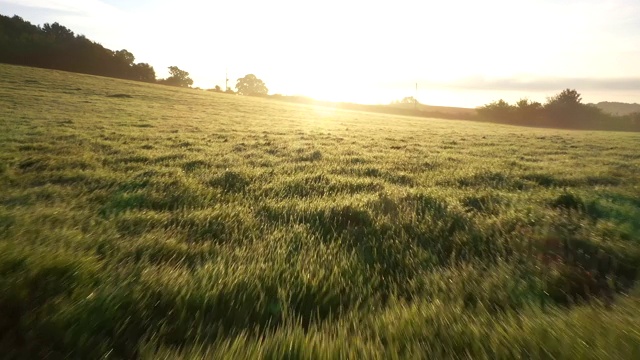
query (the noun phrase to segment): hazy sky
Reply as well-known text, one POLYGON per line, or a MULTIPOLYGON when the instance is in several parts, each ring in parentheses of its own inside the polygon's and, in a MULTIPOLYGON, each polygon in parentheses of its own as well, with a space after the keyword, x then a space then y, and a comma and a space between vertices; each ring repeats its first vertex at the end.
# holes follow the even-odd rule
POLYGON ((640 0, 524 0, 374 1, 325 0, 319 1, 283 0, 208 1, 190 0, 0 0, 0 13, 11 16, 16 14, 35 24, 55 21, 113 50, 126 49, 136 55, 136 62, 149 62, 160 76, 167 76, 167 66, 175 65, 190 72, 196 86, 207 88, 217 85, 224 86, 225 68, 229 73, 231 87, 237 78, 252 72, 265 81, 271 93, 300 94, 331 100, 383 103, 405 96, 413 96, 418 82, 418 100, 426 104, 474 107, 501 98, 512 102, 524 96, 540 101, 566 88, 576 88, 587 102, 608 101, 640 102, 640 0))

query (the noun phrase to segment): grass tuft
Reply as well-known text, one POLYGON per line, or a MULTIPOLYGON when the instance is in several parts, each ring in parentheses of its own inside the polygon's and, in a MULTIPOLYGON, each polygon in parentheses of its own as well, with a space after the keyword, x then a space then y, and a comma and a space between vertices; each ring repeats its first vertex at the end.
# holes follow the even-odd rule
POLYGON ((211 186, 219 188, 225 192, 231 193, 235 193, 242 192, 245 188, 249 186, 251 182, 249 178, 245 175, 241 173, 227 170, 211 178, 208 183, 211 186))

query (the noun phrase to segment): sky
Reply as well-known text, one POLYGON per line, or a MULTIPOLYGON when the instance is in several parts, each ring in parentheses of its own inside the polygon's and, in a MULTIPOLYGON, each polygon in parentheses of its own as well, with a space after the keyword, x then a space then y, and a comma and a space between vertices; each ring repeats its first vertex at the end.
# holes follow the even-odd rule
POLYGON ((151 64, 160 78, 168 75, 167 67, 174 65, 189 72, 197 87, 209 88, 219 85, 224 88, 226 72, 232 89, 239 78, 251 72, 265 82, 271 94, 303 95, 325 100, 379 104, 413 95, 422 103, 432 105, 475 107, 500 99, 512 102, 524 97, 540 102, 566 88, 574 88, 582 94, 584 102, 615 101, 640 102, 640 0, 451 0, 445 1, 417 0, 369 1, 347 0, 238 0, 234 1, 166 0, 0 0, 0 14, 11 16, 15 14, 34 24, 57 22, 113 50, 126 49, 135 55, 137 61, 151 64))

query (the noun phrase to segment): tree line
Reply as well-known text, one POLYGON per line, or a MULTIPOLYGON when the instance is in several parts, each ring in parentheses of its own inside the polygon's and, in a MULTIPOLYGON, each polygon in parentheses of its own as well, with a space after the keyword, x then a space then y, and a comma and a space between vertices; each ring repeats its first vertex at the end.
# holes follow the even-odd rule
MULTIPOLYGON (((67 71, 183 87, 191 87, 193 83, 188 72, 180 69, 176 66, 169 66, 170 76, 164 79, 157 79, 154 68, 146 63, 135 63, 135 56, 126 49, 114 51, 86 38, 57 23, 40 25, 34 25, 18 16, 11 17, 0 15, 0 63, 29 66, 67 71)), ((512 105, 503 100, 496 101, 478 108, 474 119, 517 125, 578 129, 640 130, 640 112, 623 115, 614 115, 606 113, 594 105, 582 103, 580 94, 576 90, 566 89, 557 95, 549 98, 544 104, 526 99, 522 99, 512 105)), ((268 90, 264 82, 251 73, 237 80, 236 90, 239 95, 267 96, 268 90)), ((237 93, 228 88, 224 91, 217 85, 212 91, 230 93, 237 93)), ((398 103, 419 103, 412 97, 408 97, 398 103)), ((452 117, 446 114, 430 114, 439 117, 452 117)))
POLYGON ((135 56, 127 50, 112 51, 82 35, 77 35, 69 29, 57 23, 35 26, 18 16, 9 17, 0 15, 0 62, 5 63, 68 71, 140 81, 155 82, 156 76, 153 67, 146 63, 135 63, 135 56))
POLYGON ((501 99, 477 108, 478 117, 482 120, 518 125, 574 129, 600 129, 607 130, 640 131, 640 112, 623 115, 615 115, 606 113, 595 105, 582 103, 582 96, 574 89, 566 89, 556 95, 548 98, 544 104, 526 99, 521 99, 512 105, 501 99))
MULTIPOLYGON (((114 51, 106 48, 82 35, 77 35, 72 31, 56 22, 52 24, 47 23, 42 26, 34 25, 18 16, 11 17, 0 15, 0 63, 28 66, 67 71, 161 84, 180 87, 190 87, 194 84, 188 72, 174 66, 168 67, 170 76, 164 79, 156 79, 155 69, 147 63, 135 63, 135 56, 126 49, 114 51)), ((242 95, 261 96, 268 94, 268 90, 264 82, 251 73, 239 79, 236 85, 237 93, 242 95)), ((231 88, 224 91, 217 85, 212 91, 235 93, 231 88)))
POLYGON ((78 35, 66 27, 56 22, 52 24, 46 23, 42 26, 34 25, 18 16, 11 17, 0 15, 0 63, 28 66, 66 71, 124 79, 184 87, 190 87, 194 81, 189 77, 189 73, 174 66, 169 67, 170 76, 165 79, 157 79, 154 68, 147 63, 135 63, 135 57, 132 53, 125 49, 114 51, 106 48, 100 44, 90 40, 83 35, 78 35))

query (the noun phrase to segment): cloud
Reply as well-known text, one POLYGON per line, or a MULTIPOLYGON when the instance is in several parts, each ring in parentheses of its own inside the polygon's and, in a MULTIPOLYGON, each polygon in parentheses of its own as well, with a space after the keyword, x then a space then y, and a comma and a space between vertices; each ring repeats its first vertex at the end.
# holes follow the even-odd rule
POLYGON ((28 7, 32 8, 49 10, 67 13, 75 15, 86 16, 105 15, 119 13, 120 11, 116 8, 104 2, 97 0, 16 0, 0 0, 0 3, 5 3, 16 6, 28 7))
POLYGON ((567 88, 574 88, 578 90, 625 91, 640 91, 640 78, 544 78, 534 79, 512 78, 490 79, 482 77, 472 77, 449 82, 436 83, 426 81, 431 85, 435 85, 440 87, 453 89, 476 90, 541 91, 552 91, 561 90, 567 88))

